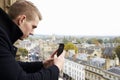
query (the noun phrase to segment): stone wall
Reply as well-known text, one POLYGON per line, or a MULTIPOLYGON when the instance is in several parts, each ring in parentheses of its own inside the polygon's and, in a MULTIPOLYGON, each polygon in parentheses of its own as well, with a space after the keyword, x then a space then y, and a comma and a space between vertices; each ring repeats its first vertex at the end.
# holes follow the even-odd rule
POLYGON ((0 0, 0 7, 7 12, 8 9, 10 5, 11 5, 16 1, 18 0, 0 0))

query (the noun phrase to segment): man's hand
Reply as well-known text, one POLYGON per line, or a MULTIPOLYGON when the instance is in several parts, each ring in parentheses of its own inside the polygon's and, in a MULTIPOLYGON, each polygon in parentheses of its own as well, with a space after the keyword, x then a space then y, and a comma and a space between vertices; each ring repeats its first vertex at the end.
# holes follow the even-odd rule
POLYGON ((48 59, 44 61, 43 60, 43 64, 44 68, 48 68, 48 67, 53 65, 54 61, 54 58, 49 58, 51 59, 48 59))
POLYGON ((63 67, 65 57, 64 59, 65 55, 66 52, 65 51, 61 52, 63 53, 57 57, 56 54, 56 50, 51 56, 50 58, 44 61, 43 60, 43 64, 44 68, 47 68, 53 65, 53 64, 57 66, 59 69, 59 71, 61 71, 63 67))
POLYGON ((62 54, 55 58, 54 59, 54 63, 59 69, 59 71, 61 71, 63 67, 65 58, 63 57, 65 57, 65 53, 67 52, 63 51, 62 54))

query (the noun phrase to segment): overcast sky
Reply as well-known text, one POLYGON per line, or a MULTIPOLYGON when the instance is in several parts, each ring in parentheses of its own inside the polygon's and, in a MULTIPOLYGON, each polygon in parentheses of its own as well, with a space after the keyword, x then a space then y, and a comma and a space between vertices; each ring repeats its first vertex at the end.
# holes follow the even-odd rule
POLYGON ((120 36, 120 0, 29 0, 32 1, 38 7, 42 15, 43 19, 39 24, 37 29, 35 30, 35 34, 47 34, 51 35, 53 34, 64 35, 89 35, 106 36, 113 36, 115 35, 120 36))

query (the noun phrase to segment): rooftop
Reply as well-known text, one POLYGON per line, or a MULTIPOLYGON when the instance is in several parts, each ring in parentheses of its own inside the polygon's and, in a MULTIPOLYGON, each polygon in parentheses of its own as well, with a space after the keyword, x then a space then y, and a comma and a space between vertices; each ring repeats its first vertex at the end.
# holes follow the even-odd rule
POLYGON ((108 70, 109 71, 116 74, 120 75, 120 67, 113 67, 108 70))

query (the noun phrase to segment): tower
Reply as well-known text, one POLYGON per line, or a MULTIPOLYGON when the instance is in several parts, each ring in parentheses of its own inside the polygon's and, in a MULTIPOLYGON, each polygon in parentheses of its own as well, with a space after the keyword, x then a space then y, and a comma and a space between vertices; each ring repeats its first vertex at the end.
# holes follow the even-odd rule
POLYGON ((114 61, 115 59, 115 65, 118 66, 119 64, 119 59, 116 54, 114 61))

